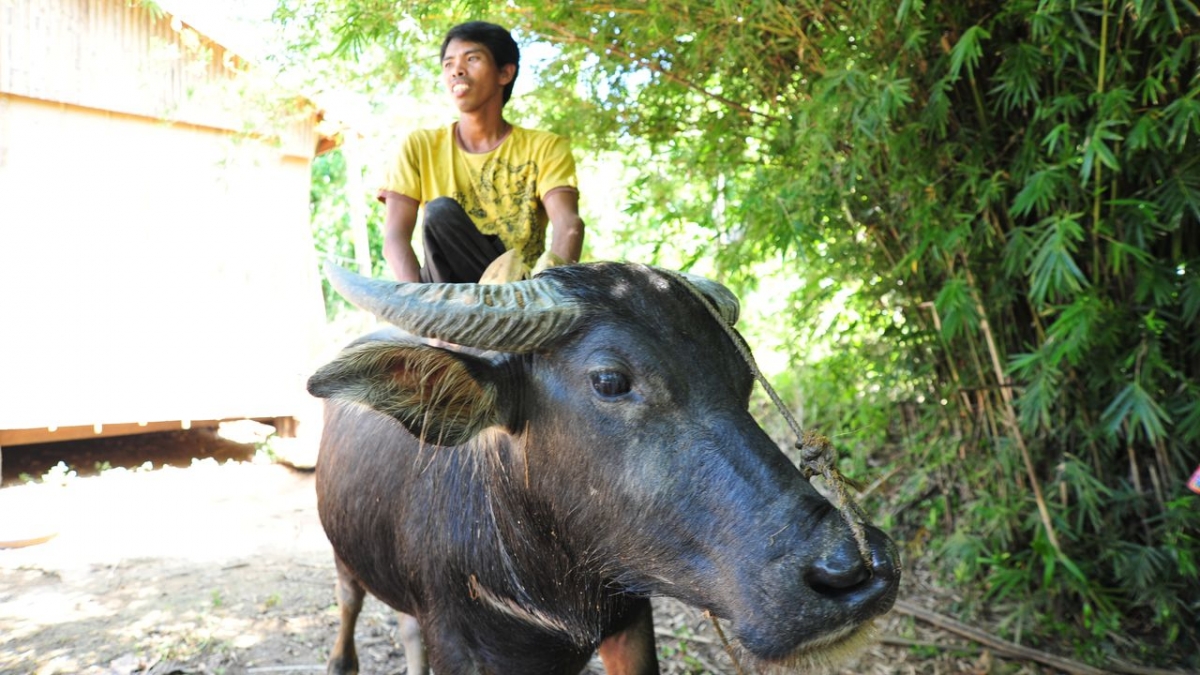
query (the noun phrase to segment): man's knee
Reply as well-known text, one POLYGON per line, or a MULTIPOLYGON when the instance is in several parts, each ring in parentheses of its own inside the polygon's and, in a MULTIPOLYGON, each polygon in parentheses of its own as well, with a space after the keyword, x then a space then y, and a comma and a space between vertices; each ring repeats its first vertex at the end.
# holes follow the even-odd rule
POLYGON ((451 197, 440 197, 426 203, 424 207, 425 211, 424 224, 427 233, 433 231, 438 233, 450 231, 468 225, 474 226, 469 217, 461 205, 451 197))

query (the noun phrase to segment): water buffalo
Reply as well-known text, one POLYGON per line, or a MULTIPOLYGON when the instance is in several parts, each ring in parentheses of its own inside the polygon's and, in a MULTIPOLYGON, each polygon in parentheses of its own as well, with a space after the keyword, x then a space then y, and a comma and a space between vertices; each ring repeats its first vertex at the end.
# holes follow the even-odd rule
POLYGON ((320 519, 334 548, 343 625, 328 664, 333 674, 357 671, 352 631, 366 591, 399 611, 410 673, 523 675, 578 673, 598 649, 608 674, 658 672, 649 597, 669 595, 726 620, 729 635, 755 667, 817 663, 861 640, 871 620, 892 607, 901 575, 893 543, 878 530, 867 525, 865 558, 840 513, 816 491, 747 412, 753 372, 719 321, 736 322, 738 301, 716 282, 633 264, 601 263, 552 268, 531 280, 498 286, 388 283, 330 269, 335 287, 351 301, 404 330, 362 337, 311 377, 309 391, 328 400, 316 478, 320 519), (433 347, 413 336, 438 340, 433 347))

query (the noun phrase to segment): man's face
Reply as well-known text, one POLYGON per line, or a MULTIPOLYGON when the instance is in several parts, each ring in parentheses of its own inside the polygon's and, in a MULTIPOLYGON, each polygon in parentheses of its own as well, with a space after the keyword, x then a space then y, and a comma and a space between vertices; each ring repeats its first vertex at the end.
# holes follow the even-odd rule
POLYGON ((457 107, 464 112, 475 110, 493 99, 503 105, 503 87, 513 80, 515 67, 510 64, 498 69, 491 54, 484 45, 453 38, 446 47, 442 62, 443 79, 457 107))

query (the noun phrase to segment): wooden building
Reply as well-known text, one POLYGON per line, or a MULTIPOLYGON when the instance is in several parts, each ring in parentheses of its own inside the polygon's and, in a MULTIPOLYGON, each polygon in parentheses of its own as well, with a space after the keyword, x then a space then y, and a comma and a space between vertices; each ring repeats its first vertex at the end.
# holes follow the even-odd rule
POLYGON ((315 365, 324 316, 309 223, 310 165, 318 147, 317 114, 304 100, 253 86, 252 68, 229 50, 152 4, 115 0, 0 0, 0 446, 177 427, 230 419, 288 420, 309 403, 302 382, 315 365))

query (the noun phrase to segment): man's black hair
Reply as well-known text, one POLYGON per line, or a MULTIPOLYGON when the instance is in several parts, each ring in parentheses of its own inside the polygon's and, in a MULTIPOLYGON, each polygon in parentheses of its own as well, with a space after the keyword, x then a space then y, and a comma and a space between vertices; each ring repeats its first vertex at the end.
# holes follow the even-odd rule
POLYGON ((448 31, 441 46, 440 58, 444 58, 449 43, 454 39, 481 44, 489 51, 498 69, 511 63, 515 66, 513 78, 503 89, 503 103, 506 104, 511 96, 519 66, 519 48, 508 30, 496 24, 480 21, 472 21, 455 26, 448 31))

